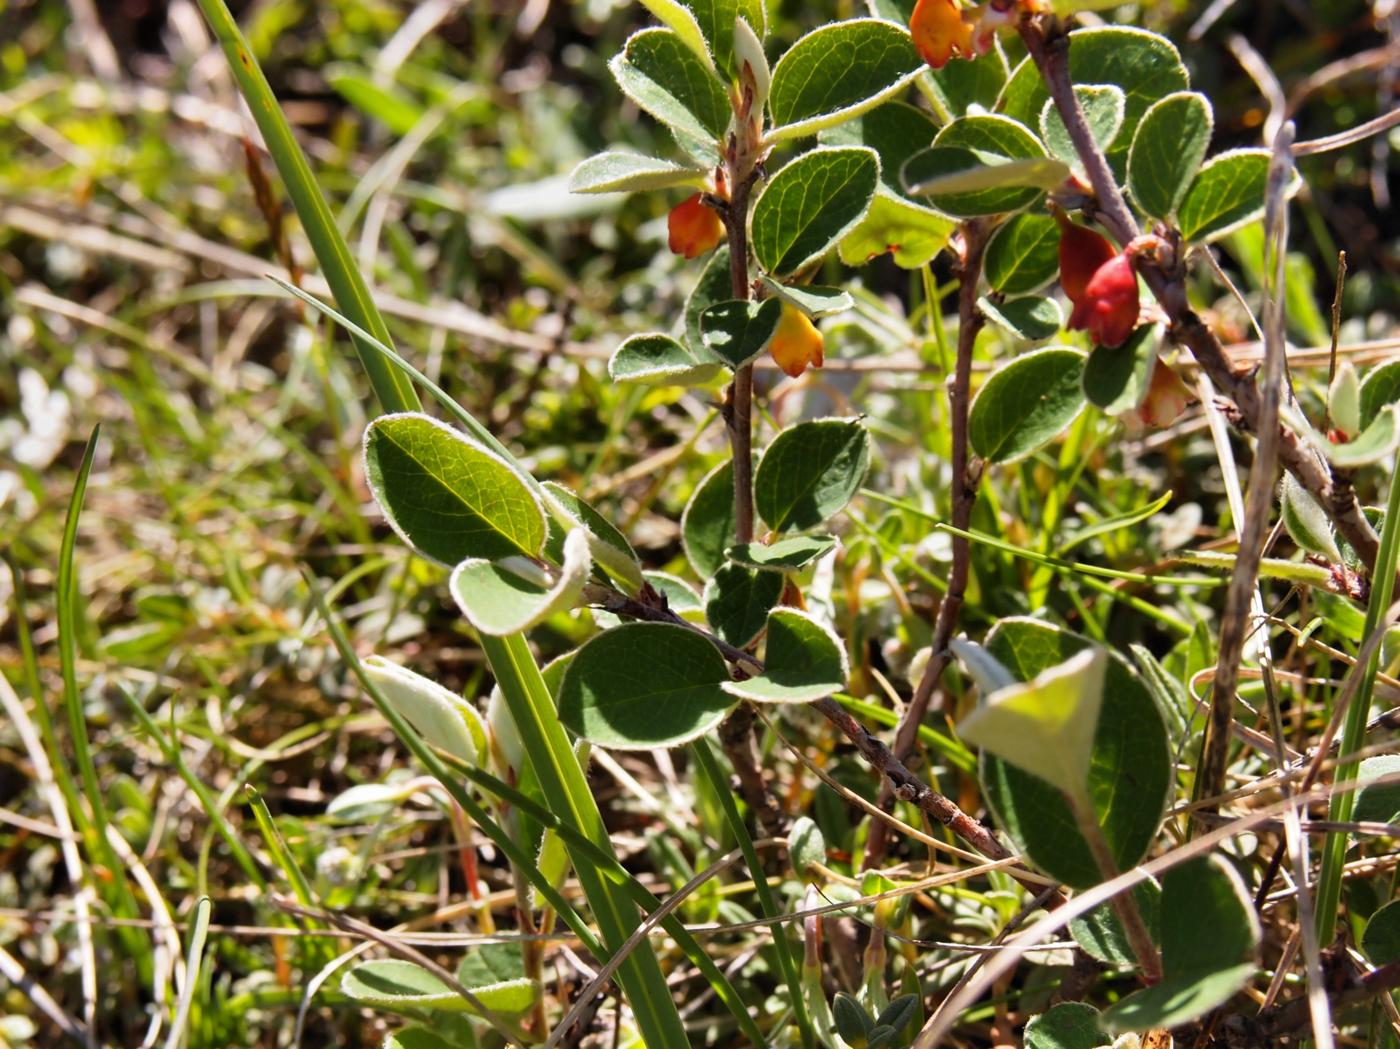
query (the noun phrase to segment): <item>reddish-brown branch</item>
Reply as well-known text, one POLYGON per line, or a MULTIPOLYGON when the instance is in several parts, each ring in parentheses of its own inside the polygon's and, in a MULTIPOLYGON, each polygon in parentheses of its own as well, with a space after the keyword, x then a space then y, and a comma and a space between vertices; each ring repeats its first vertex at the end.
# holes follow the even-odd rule
MULTIPOLYGON (((1018 27, 1032 61, 1037 65, 1094 190, 1096 218, 1121 244, 1126 245, 1140 232, 1103 153, 1094 141, 1071 85, 1068 60, 1070 40, 1065 25, 1053 15, 1038 14, 1024 16, 1018 27)), ((1217 388, 1235 404, 1243 427, 1257 434, 1265 410, 1253 370, 1236 371, 1218 337, 1200 319, 1188 303, 1182 258, 1164 260, 1142 255, 1137 268, 1169 320, 1172 339, 1188 348, 1217 388)), ((1287 426, 1278 426, 1278 454, 1279 461, 1328 512, 1335 526, 1370 570, 1374 569, 1379 544, 1377 534, 1365 518, 1351 486, 1332 472, 1320 455, 1287 426)))
MULTIPOLYGON (((962 534, 969 530, 976 494, 976 481, 970 468, 968 428, 973 350, 976 338, 986 320, 977 304, 983 256, 989 230, 985 220, 971 220, 961 226, 962 248, 959 266, 959 324, 955 366, 949 389, 949 413, 951 429, 951 523, 962 534)), ((970 574, 970 544, 964 535, 955 533, 952 543, 952 558, 947 590, 941 602, 933 630, 929 661, 897 726, 893 755, 901 762, 907 759, 917 744, 918 731, 950 657, 948 647, 958 623, 970 574)), ((867 868, 881 865, 888 843, 888 825, 880 821, 871 828, 864 863, 867 868)), ((887 805, 893 793, 888 783, 882 788, 881 805, 887 805)), ((937 303, 928 303, 928 308, 937 309, 937 303)))

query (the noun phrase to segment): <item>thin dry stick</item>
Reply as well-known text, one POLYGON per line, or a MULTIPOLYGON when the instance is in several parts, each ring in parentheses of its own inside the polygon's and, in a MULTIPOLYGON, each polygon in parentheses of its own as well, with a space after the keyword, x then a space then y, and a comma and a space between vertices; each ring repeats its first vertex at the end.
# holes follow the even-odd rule
MULTIPOLYGON (((951 426, 951 524, 962 533, 969 528, 976 495, 976 482, 970 472, 968 428, 972 363, 975 340, 985 320, 976 300, 988 230, 984 220, 972 220, 962 225, 962 255, 959 267, 959 325, 955 367, 949 391, 949 411, 951 426)), ((932 637, 929 661, 912 698, 900 716, 892 755, 902 763, 913 751, 933 693, 950 659, 948 647, 957 626, 970 572, 970 541, 955 531, 952 542, 952 559, 947 590, 940 605, 932 637)), ((888 845, 888 826, 877 822, 870 830, 864 863, 867 868, 880 866, 888 845)), ((887 783, 881 790, 880 804, 887 807, 893 792, 887 783)))
MULTIPOLYGON (((1274 264, 1264 316, 1264 356, 1255 458, 1250 474, 1235 566, 1230 581, 1220 627, 1219 652, 1211 704, 1194 791, 1196 800, 1219 795, 1224 785, 1241 659, 1247 635, 1249 611, 1253 603, 1273 499, 1279 433, 1278 418, 1285 380, 1283 280, 1287 235, 1286 187, 1292 172, 1291 148, 1294 127, 1287 121, 1275 138, 1268 183, 1266 226, 1274 264)), ((1198 831, 1203 827, 1198 819, 1193 823, 1198 831)))
MULTIPOLYGON (((1069 37, 1065 25, 1052 15, 1038 14, 1025 16, 1018 24, 1019 32, 1055 103, 1095 193, 1097 218, 1121 244, 1128 245, 1140 232, 1103 153, 1094 140, 1072 87, 1068 67, 1069 37)), ((1220 341, 1189 305, 1181 259, 1156 260, 1145 254, 1138 257, 1138 270, 1170 321, 1173 340, 1187 347, 1213 383, 1235 403, 1243 427, 1258 434, 1262 416, 1261 393, 1250 371, 1237 371, 1220 341)), ((1290 429, 1278 427, 1278 456, 1283 465, 1323 507, 1366 566, 1373 570, 1380 543, 1349 485, 1335 482, 1330 470, 1316 452, 1308 446, 1290 429)))

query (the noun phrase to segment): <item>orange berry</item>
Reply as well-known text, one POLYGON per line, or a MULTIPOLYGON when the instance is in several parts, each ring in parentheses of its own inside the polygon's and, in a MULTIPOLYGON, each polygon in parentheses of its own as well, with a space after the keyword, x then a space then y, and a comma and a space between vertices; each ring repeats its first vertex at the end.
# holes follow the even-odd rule
POLYGON ((941 69, 952 57, 966 57, 972 53, 972 25, 965 21, 958 0, 918 0, 911 15, 909 29, 919 53, 932 68, 941 69))
POLYGON ((700 193, 696 193, 671 209, 668 218, 669 247, 672 252, 683 256, 687 259, 694 259, 713 250, 724 238, 725 232, 723 224, 717 213, 705 204, 700 193))
POLYGON ((769 346, 769 351, 773 359, 786 374, 794 378, 799 376, 809 367, 821 367, 824 362, 822 335, 805 313, 790 304, 784 303, 781 318, 769 346))

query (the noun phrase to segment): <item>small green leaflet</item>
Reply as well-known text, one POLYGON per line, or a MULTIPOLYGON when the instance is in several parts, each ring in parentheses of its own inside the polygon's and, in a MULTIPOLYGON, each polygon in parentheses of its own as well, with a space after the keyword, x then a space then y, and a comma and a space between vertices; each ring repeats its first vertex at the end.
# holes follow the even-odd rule
MULTIPOLYGON (((1106 902, 1070 922, 1070 931, 1076 943, 1090 956, 1107 965, 1125 969, 1134 969, 1138 963, 1120 919, 1112 903, 1106 902)), ((1160 941, 1160 915, 1161 887, 1151 879, 1139 883, 1130 890, 1149 933, 1154 942, 1160 941)))
MULTIPOLYGON (((1125 95, 1121 88, 1113 85, 1075 85, 1074 91, 1093 139, 1102 151, 1108 152, 1123 124, 1125 105, 1125 95)), ((1079 166, 1080 161, 1074 145, 1053 101, 1047 100, 1040 113, 1039 124, 1042 139, 1052 155, 1073 166, 1079 166)))
POLYGON ((1363 429, 1373 422, 1382 409, 1390 405, 1400 404, 1400 360, 1384 363, 1369 371, 1361 382, 1360 397, 1360 407, 1361 421, 1363 429))
POLYGON ((1103 1013, 1103 1025, 1110 1031, 1135 1031, 1179 1026, 1227 1002, 1253 974, 1256 968, 1251 959, 1259 943, 1260 931, 1248 891, 1230 863, 1216 854, 1187 861, 1168 870, 1162 878, 1161 923, 1162 982, 1131 994, 1103 1013))
POLYGON ((1084 394, 1091 403, 1107 414, 1118 414, 1136 408, 1147 395, 1163 332, 1163 325, 1143 325, 1137 329, 1124 345, 1111 348, 1095 346, 1086 360, 1082 380, 1084 394))
POLYGON ((623 625, 596 636, 580 648, 566 670, 558 695, 560 720, 582 738, 611 749, 649 749, 676 745, 696 738, 717 727, 735 700, 721 689, 729 679, 728 667, 717 649, 704 636, 688 628, 673 624, 638 622, 623 625))
POLYGON ((1041 296, 1025 296, 1009 299, 997 304, 987 297, 978 299, 978 306, 987 319, 1017 338, 1033 342, 1044 340, 1058 333, 1063 326, 1064 318, 1059 304, 1053 299, 1041 296))
POLYGON ((741 681, 726 682, 723 687, 730 695, 764 703, 813 702, 844 688, 849 672, 845 650, 833 633, 808 614, 793 608, 779 607, 768 614, 764 656, 765 668, 763 674, 741 681))
MULTIPOLYGON (((346 996, 366 1005, 397 1010, 438 1010, 473 1013, 477 1011, 468 1001, 431 972, 415 963, 397 959, 379 959, 358 964, 342 977, 341 990, 346 996)), ((512 980, 481 987, 467 988, 482 1005, 494 1013, 509 1014, 523 1013, 533 1005, 539 993, 539 986, 532 980, 520 977, 512 980)))
POLYGON ((687 557, 700 580, 711 578, 725 563, 725 551, 735 540, 734 501, 734 485, 732 463, 726 460, 715 468, 700 482, 684 510, 681 522, 682 543, 687 557))
POLYGON ((1324 510, 1314 497, 1295 480, 1291 474, 1285 472, 1282 479, 1280 491, 1281 518, 1289 535, 1300 549, 1322 555, 1337 564, 1342 560, 1330 522, 1324 510))
POLYGON ((786 578, 780 573, 755 570, 731 563, 723 566, 707 581, 703 598, 706 618, 712 630, 725 643, 742 648, 753 642, 764 629, 768 615, 781 598, 786 578))
POLYGON ((843 124, 824 130, 818 137, 822 145, 845 146, 865 146, 875 149, 880 158, 882 186, 894 194, 904 194, 898 177, 904 163, 917 152, 930 146, 939 130, 939 124, 924 110, 903 101, 888 101, 843 124))
POLYGON ((751 543, 730 548, 726 553, 729 559, 747 567, 779 572, 793 571, 805 567, 837 547, 836 537, 829 535, 816 534, 795 536, 777 540, 771 544, 751 543))
POLYGON ((759 279, 780 299, 794 306, 813 320, 850 310, 854 305, 854 299, 844 288, 804 285, 788 285, 765 276, 759 279))
POLYGON ((789 162, 767 184, 755 202, 751 223, 751 237, 755 256, 766 273, 781 277, 795 272, 821 257, 864 218, 874 198, 879 178, 879 161, 874 151, 864 147, 818 147, 789 162))
MULTIPOLYGON (((597 567, 602 569, 629 594, 635 594, 643 582, 639 559, 626 538, 613 524, 575 493, 557 482, 546 481, 540 486, 545 506, 554 521, 566 531, 578 526, 587 533, 590 553, 597 567)), ((552 546, 557 529, 551 531, 551 539, 545 550, 558 563, 562 563, 563 547, 555 551, 552 546)))
MULTIPOLYGON (((1259 218, 1264 212, 1270 154, 1263 149, 1238 149, 1219 154, 1205 164, 1184 194, 1177 209, 1178 226, 1186 240, 1209 242, 1220 238, 1259 218)), ((1290 196, 1301 184, 1296 175, 1287 192, 1290 196)))
POLYGON ((816 528, 845 507, 858 488, 868 468, 870 452, 868 432, 858 419, 825 419, 801 423, 783 430, 774 440, 758 466, 755 477, 755 506, 762 519, 776 532, 816 528))
POLYGON ((734 371, 754 360, 766 351, 777 329, 782 316, 782 302, 775 297, 758 302, 747 300, 731 300, 711 306, 702 313, 700 319, 701 335, 706 351, 734 371))
POLYGON ((713 68, 712 54, 699 24, 693 5, 679 0, 641 0, 642 4, 665 26, 672 31, 706 68, 713 68))
POLYGON ((667 335, 659 333, 647 333, 630 336, 614 352, 608 363, 609 376, 616 382, 630 382, 651 385, 671 385, 686 386, 703 385, 719 375, 719 366, 713 362, 697 360, 686 346, 667 335))
POLYGON ((1361 947, 1374 966, 1383 966, 1400 959, 1400 899, 1389 903, 1377 910, 1369 919, 1362 936, 1361 947))
POLYGON ((859 115, 907 85, 925 66, 905 28, 879 19, 853 19, 824 25, 801 38, 781 57, 773 71, 769 103, 775 129, 769 137, 776 141, 802 137, 859 115))
POLYGON ((1085 358, 1082 352, 1068 347, 1052 347, 1020 355, 992 375, 978 393, 970 409, 969 438, 974 451, 988 461, 998 463, 1013 462, 1029 455, 1047 443, 1069 426, 1082 410, 1084 402, 1081 380, 1085 358))
POLYGON ((532 561, 519 557, 493 561, 469 558, 458 565, 451 575, 449 588, 459 608, 475 629, 490 636, 506 636, 527 630, 556 612, 569 610, 578 603, 591 569, 588 533, 577 527, 564 539, 562 567, 552 575, 532 561))
POLYGON ((932 260, 947 244, 955 225, 953 220, 929 208, 909 201, 881 186, 864 219, 838 243, 838 254, 842 262, 851 267, 863 265, 886 253, 891 253, 897 266, 906 269, 918 269, 932 260))
POLYGON ((660 121, 697 140, 714 142, 723 136, 731 120, 732 111, 727 94, 709 66, 673 30, 654 28, 641 31, 630 37, 623 49, 608 65, 620 88, 639 106, 660 121))
POLYGON ((931 147, 906 161, 901 177, 909 193, 927 196, 934 207, 948 215, 967 217, 1017 211, 1038 199, 1045 189, 1060 185, 1070 172, 1064 162, 1048 157, 1038 138, 1023 124, 1000 115, 980 114, 956 119, 941 130, 931 147))
POLYGON ((1025 1028, 1023 1042, 1025 1049, 1103 1049, 1106 1037, 1099 1025, 1099 1010, 1083 1002, 1061 1002, 1043 1014, 1033 1017, 1025 1028))
POLYGON ((383 415, 368 426, 363 444, 368 487, 391 525, 412 548, 443 564, 454 565, 469 557, 492 559, 519 554, 531 557, 539 555, 547 534, 544 512, 527 481, 498 455, 433 418, 417 413, 383 415))
POLYGON ((686 185, 699 186, 705 183, 708 174, 704 170, 675 164, 668 161, 626 152, 611 151, 598 154, 583 161, 575 168, 570 177, 569 188, 572 193, 594 193, 627 192, 654 190, 686 185))
MULTIPOLYGON (((740 58, 735 33, 736 18, 743 18, 755 37, 760 39, 767 33, 767 14, 765 0, 686 0, 686 5, 692 13, 720 71, 727 77, 737 77, 740 58)), ((657 0, 642 0, 655 11, 657 0)))
POLYGON ((1128 159, 1127 184, 1130 195, 1143 212, 1152 217, 1166 220, 1171 218, 1196 175, 1208 148, 1213 129, 1213 110, 1208 100, 1197 92, 1171 93, 1153 104, 1145 113, 1133 139, 1128 159))
POLYGON ((1058 226, 1050 216, 1033 212, 1026 212, 1014 216, 998 227, 987 246, 984 258, 984 272, 990 287, 1008 296, 1031 293, 1047 285, 1058 276, 1058 248, 1060 236, 1058 226))

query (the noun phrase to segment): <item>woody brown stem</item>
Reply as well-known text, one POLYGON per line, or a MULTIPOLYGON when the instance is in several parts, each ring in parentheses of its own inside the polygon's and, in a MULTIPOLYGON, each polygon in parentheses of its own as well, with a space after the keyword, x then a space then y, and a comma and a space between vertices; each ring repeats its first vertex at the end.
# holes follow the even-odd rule
MULTIPOLYGON (((955 529, 947 590, 939 606, 932 637, 929 661, 912 697, 902 713, 896 732, 893 754, 902 763, 912 753, 932 696, 950 659, 948 647, 958 623, 970 572, 970 544, 964 534, 968 530, 976 496, 976 483, 970 472, 968 426, 972 361, 975 339, 986 320, 976 302, 989 228, 985 220, 972 220, 962 225, 962 254, 959 266, 959 325, 955 366, 949 389, 949 413, 951 424, 951 522, 955 529)), ((864 864, 868 868, 881 865, 888 843, 888 824, 878 821, 870 830, 864 864)), ((886 806, 893 795, 888 782, 882 787, 881 804, 886 806)))
MULTIPOLYGON (((1121 245, 1127 245, 1140 232, 1104 155, 1091 134, 1070 82, 1068 58, 1070 42, 1066 26, 1052 14, 1027 14, 1018 24, 1020 35, 1045 82, 1095 194, 1095 217, 1121 245)), ((1236 370, 1217 337, 1189 306, 1182 259, 1163 261, 1144 254, 1136 258, 1137 268, 1169 320, 1171 338, 1189 350, 1216 387, 1235 404, 1244 428, 1258 435, 1265 415, 1261 393, 1252 370, 1236 370)), ((1278 460, 1327 511, 1339 533, 1346 538, 1368 569, 1373 571, 1380 542, 1349 487, 1337 481, 1322 457, 1287 426, 1277 424, 1278 460)))

